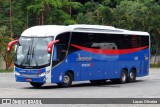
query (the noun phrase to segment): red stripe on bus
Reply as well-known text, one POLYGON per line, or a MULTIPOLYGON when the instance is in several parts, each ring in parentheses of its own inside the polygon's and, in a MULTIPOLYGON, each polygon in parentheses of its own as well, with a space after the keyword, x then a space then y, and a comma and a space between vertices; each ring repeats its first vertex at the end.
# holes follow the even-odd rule
POLYGON ((133 53, 147 48, 149 47, 147 46, 137 48, 127 49, 113 49, 115 50, 107 49, 97 49, 89 48, 81 46, 76 45, 74 44, 70 44, 74 47, 85 51, 94 53, 99 54, 108 54, 112 55, 125 54, 133 53))

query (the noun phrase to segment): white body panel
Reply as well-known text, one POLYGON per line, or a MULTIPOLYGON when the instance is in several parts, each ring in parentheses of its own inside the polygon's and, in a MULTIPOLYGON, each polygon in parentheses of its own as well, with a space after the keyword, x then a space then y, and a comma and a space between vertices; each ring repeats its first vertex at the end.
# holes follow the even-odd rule
POLYGON ((149 36, 149 33, 145 32, 137 31, 132 31, 128 30, 120 29, 110 26, 94 25, 82 25, 78 24, 80 25, 71 25, 67 26, 59 25, 49 25, 35 26, 28 29, 24 31, 21 35, 21 36, 30 37, 40 37, 55 36, 55 37, 59 34, 66 32, 83 32, 98 33, 115 34, 124 34, 128 35, 126 34, 135 35, 142 35, 149 36))
POLYGON ((51 36, 55 36, 63 32, 65 32, 69 31, 69 27, 65 26, 55 25, 46 25, 42 26, 35 26, 28 29, 24 31, 21 35, 21 36, 30 37, 44 37, 51 36))
POLYGON ((51 66, 47 67, 46 68, 46 83, 51 83, 51 66))

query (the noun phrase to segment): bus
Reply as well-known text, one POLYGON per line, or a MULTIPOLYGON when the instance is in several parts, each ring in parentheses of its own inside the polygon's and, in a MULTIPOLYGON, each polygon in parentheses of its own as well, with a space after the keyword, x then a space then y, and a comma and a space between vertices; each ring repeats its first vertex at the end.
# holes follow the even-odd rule
POLYGON ((8 52, 10 52, 13 45, 15 45, 14 73, 17 82, 29 82, 32 86, 36 88, 40 88, 43 84, 48 83, 55 83, 62 87, 68 87, 72 85, 72 81, 84 81, 88 80, 93 84, 97 84, 104 83, 109 80, 121 83, 132 82, 136 81, 136 77, 146 76, 149 74, 150 56, 150 37, 149 33, 145 32, 137 31, 133 31, 122 29, 116 28, 111 26, 93 25, 78 24, 76 25, 67 25, 69 26, 61 25, 47 25, 35 26, 27 29, 23 32, 18 40, 11 41, 8 45, 8 52))

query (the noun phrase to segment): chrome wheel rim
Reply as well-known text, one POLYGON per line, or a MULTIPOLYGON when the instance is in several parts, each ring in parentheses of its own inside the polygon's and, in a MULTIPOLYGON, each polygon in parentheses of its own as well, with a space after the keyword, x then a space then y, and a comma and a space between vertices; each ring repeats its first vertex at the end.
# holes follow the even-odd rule
POLYGON ((134 77, 134 73, 132 72, 130 72, 130 78, 133 79, 134 77))
POLYGON ((126 80, 126 76, 124 72, 122 75, 122 81, 125 81, 126 80))
POLYGON ((67 84, 68 84, 70 80, 69 76, 65 75, 64 78, 64 83, 67 84))

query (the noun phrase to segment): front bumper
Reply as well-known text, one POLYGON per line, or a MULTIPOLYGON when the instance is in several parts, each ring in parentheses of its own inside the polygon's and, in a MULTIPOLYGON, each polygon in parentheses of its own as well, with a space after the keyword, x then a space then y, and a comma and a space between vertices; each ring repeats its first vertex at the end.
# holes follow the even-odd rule
POLYGON ((15 75, 15 78, 17 82, 32 82, 45 83, 46 81, 45 75, 44 77, 40 77, 32 78, 34 77, 30 78, 32 77, 27 77, 15 75))

